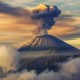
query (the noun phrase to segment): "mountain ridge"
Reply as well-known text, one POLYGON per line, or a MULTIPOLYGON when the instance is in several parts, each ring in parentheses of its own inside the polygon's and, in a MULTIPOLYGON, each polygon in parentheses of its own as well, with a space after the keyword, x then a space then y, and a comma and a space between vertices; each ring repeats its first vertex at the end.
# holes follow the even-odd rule
POLYGON ((53 50, 57 50, 56 51, 58 50, 61 51, 65 51, 66 50, 70 52, 72 52, 70 51, 76 52, 80 50, 72 46, 57 38, 51 35, 43 35, 41 36, 37 36, 32 39, 31 38, 31 42, 30 40, 27 44, 24 45, 20 48, 17 50, 22 52, 25 51, 36 51, 47 50, 51 50, 49 49, 53 50))

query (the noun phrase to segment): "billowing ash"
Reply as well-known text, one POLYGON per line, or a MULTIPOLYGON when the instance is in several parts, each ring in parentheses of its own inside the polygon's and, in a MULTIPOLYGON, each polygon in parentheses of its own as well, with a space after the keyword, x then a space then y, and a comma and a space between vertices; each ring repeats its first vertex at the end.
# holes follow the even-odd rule
POLYGON ((39 21, 38 25, 34 31, 36 33, 40 35, 44 35, 47 34, 47 30, 52 28, 52 27, 55 23, 54 18, 58 17, 60 15, 61 11, 55 6, 50 6, 42 4, 39 5, 39 6, 32 8, 32 14, 31 15, 32 19, 38 20, 39 21))

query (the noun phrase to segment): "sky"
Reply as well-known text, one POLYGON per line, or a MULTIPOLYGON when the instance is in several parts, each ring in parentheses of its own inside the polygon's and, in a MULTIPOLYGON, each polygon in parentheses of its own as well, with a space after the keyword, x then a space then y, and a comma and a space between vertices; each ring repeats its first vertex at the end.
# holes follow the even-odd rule
POLYGON ((80 6, 80 0, 0 0, 0 43, 4 43, 8 44, 7 43, 15 45, 19 43, 19 44, 22 43, 26 42, 28 40, 32 37, 32 33, 34 29, 35 28, 37 23, 30 20, 28 16, 28 12, 27 9, 28 7, 32 7, 36 6, 40 4, 54 5, 58 6, 58 7, 62 12, 62 14, 58 17, 60 18, 56 19, 56 23, 53 27, 53 28, 48 31, 48 33, 54 36, 55 36, 60 39, 80 49, 80 8, 79 10, 80 6), (30 21, 32 22, 29 22, 30 21))

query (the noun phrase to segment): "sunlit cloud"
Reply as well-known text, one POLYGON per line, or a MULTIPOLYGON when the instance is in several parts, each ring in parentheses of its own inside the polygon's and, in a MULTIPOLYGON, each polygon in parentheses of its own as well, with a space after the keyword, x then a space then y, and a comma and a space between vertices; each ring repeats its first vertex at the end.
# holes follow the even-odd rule
MULTIPOLYGON (((1 18, 0 23, 1 28, 0 26, 0 31, 4 31, 15 32, 20 34, 21 33, 27 33, 25 32, 30 33, 31 33, 31 32, 35 27, 37 25, 33 25, 31 21, 31 25, 27 24, 27 17, 26 19, 22 18, 18 17, 16 18, 15 16, 11 16, 3 14, 0 16, 1 17, 0 20, 1 18), (26 20, 26 23, 25 21, 26 20)), ((56 25, 54 26, 53 27, 49 32, 51 34, 58 36, 63 37, 67 35, 77 34, 76 33, 78 34, 79 32, 79 26, 75 26, 78 24, 79 24, 79 17, 78 19, 76 18, 74 19, 65 19, 57 21, 56 25), (78 23, 75 23, 76 22, 78 23)), ((74 36, 73 37, 74 39, 74 36)))
POLYGON ((80 38, 76 38, 72 40, 66 40, 66 42, 70 44, 76 46, 74 47, 80 48, 80 38))
MULTIPOLYGON (((11 9, 7 11, 9 12, 6 11, 7 7, 2 8, 1 10, 0 8, 0 42, 7 42, 5 41, 10 42, 10 40, 13 44, 15 41, 15 43, 19 41, 25 40, 31 37, 32 35, 32 33, 34 29, 37 25, 37 22, 33 20, 32 20, 28 17, 29 13, 26 7, 24 8, 20 8, 9 6, 11 5, 4 5, 9 7, 7 8, 11 9), (2 11, 4 8, 4 12, 2 11), (15 10, 17 9, 18 11, 15 10), (16 40, 15 38, 16 36, 16 40)), ((61 15, 60 16, 57 20, 55 27, 54 25, 52 29, 48 31, 49 33, 50 34, 55 36, 61 39, 66 41, 69 40, 73 40, 71 39, 75 40, 75 38, 79 38, 80 34, 80 17, 75 16, 70 12, 72 11, 67 10, 61 13, 63 14, 61 15)), ((72 41, 72 44, 75 45, 77 44, 73 44, 73 42, 72 41)), ((79 39, 76 40, 79 41, 79 39)), ((3 2, 2 4, 4 4, 3 2)))
POLYGON ((4 0, 2 1, 12 5, 13 6, 23 6, 32 2, 34 2, 34 0, 4 0))

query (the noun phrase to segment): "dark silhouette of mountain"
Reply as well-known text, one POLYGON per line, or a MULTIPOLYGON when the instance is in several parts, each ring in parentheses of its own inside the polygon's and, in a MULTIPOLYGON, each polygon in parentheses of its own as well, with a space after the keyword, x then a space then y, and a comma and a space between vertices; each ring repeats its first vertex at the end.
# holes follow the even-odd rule
POLYGON ((20 48, 17 50, 20 51, 22 56, 23 56, 20 62, 20 66, 19 71, 24 70, 22 69, 26 69, 30 71, 31 70, 36 70, 37 73, 40 73, 46 69, 51 70, 52 70, 56 71, 60 69, 60 63, 66 61, 68 61, 69 58, 73 58, 80 57, 80 50, 68 44, 53 36, 49 35, 45 35, 41 36, 37 36, 32 39, 28 43, 24 45, 20 48), (32 56, 30 56, 27 54, 28 51, 30 55, 31 54, 32 56), (36 57, 36 53, 38 55, 42 55, 37 57, 36 57), (49 51, 48 56, 46 52, 46 51, 49 51), (42 53, 43 54, 46 53, 43 57, 42 53), (33 57, 34 54, 35 57, 33 57), (23 52, 27 52, 25 53, 23 52), (44 52, 41 52, 42 51, 44 52))
POLYGON ((79 50, 76 48, 68 44, 53 36, 49 35, 44 35, 42 36, 37 36, 32 39, 26 44, 22 46, 22 47, 18 49, 20 52, 29 51, 35 51, 48 50, 52 50, 56 52, 60 52, 58 53, 62 52, 66 52, 66 51, 71 53, 71 52, 75 53, 79 53, 79 50))

